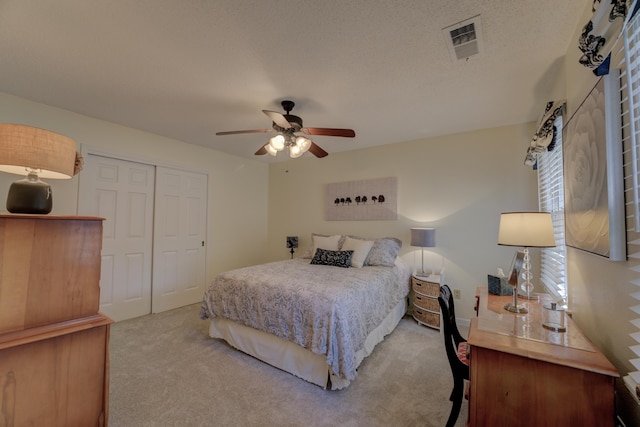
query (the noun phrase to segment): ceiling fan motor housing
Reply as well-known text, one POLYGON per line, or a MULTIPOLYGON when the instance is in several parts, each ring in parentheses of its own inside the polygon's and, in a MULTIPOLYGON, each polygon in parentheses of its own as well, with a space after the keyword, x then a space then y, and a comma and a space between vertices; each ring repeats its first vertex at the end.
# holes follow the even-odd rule
POLYGON ((287 114, 292 110, 296 103, 290 100, 284 100, 280 102, 283 108, 286 112, 287 114))
POLYGON ((291 124, 292 128, 294 128, 294 132, 298 132, 303 126, 303 122, 301 118, 298 116, 287 114, 283 115, 290 124, 291 124))
MULTIPOLYGON (((296 103, 290 100, 282 100, 281 104, 286 113, 283 115, 290 124, 293 129, 285 129, 284 131, 294 132, 298 132, 303 127, 303 123, 302 119, 298 116, 289 114, 294 107, 296 103)), ((276 126, 274 122, 274 128, 276 126)))

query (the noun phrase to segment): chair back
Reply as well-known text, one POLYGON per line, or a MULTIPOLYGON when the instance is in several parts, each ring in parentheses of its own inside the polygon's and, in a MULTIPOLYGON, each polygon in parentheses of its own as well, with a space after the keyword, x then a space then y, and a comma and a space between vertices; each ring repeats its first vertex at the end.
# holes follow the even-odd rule
POLYGON ((455 305, 453 296, 451 291, 448 285, 442 285, 440 291, 440 295, 446 303, 447 308, 446 313, 441 304, 441 306, 443 317, 447 316, 448 322, 450 326, 451 331, 451 335, 455 343, 456 349, 460 343, 466 341, 461 334, 457 326, 455 312, 455 305))
POLYGON ((459 358, 457 352, 459 344, 466 341, 460 334, 457 327, 455 316, 454 300, 450 288, 446 285, 442 285, 438 299, 442 314, 442 323, 444 335, 445 348, 453 376, 454 384, 450 399, 453 403, 450 414, 445 427, 454 427, 460 411, 463 397, 464 387, 464 380, 469 380, 469 366, 462 362, 459 358))
POLYGON ((446 352, 454 377, 460 376, 468 378, 468 366, 461 362, 457 355, 457 349, 460 342, 466 341, 459 332, 456 324, 454 303, 452 294, 450 288, 446 285, 442 285, 440 291, 440 296, 437 298, 441 308, 445 347, 446 352))

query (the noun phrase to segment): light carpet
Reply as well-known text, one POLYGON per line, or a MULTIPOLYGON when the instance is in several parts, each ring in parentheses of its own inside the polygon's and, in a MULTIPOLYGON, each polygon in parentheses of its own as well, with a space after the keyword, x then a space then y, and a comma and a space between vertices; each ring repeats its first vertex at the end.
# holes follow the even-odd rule
MULTIPOLYGON (((199 320, 199 303, 167 312, 119 322, 112 325, 110 351, 110 394, 109 425, 114 427, 175 426, 445 426, 452 404, 448 399, 453 386, 452 376, 445 354, 442 335, 436 330, 418 325, 411 317, 405 317, 393 333, 388 336, 360 366, 357 379, 345 390, 328 391, 250 357, 207 335, 208 321, 199 320)), ((465 400, 457 424, 464 427, 467 416, 467 404, 465 400)))

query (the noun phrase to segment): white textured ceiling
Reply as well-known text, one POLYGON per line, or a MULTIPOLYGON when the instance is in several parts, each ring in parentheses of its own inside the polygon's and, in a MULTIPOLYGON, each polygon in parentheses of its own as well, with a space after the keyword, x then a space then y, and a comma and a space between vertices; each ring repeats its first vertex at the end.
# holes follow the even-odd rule
MULTIPOLYGON (((257 157, 252 154, 268 139, 266 134, 215 136, 216 131, 269 128, 270 122, 261 109, 281 111, 280 100, 291 99, 297 103, 292 113, 303 117, 305 126, 349 128, 356 130, 356 139, 317 136, 312 139, 330 153, 453 133, 538 120, 552 84, 552 77, 568 47, 587 0, 108 0, 0 0, 0 91, 105 120, 249 158, 274 161, 270 155, 257 157), (441 29, 479 14, 484 34, 484 55, 459 64, 452 61, 441 29)), ((288 158, 281 152, 278 161, 288 158)))

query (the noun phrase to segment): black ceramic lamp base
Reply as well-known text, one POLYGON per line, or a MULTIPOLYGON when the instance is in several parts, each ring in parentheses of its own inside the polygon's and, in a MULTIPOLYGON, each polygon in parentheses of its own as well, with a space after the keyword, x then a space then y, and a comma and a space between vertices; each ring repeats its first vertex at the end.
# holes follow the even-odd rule
POLYGON ((35 214, 47 214, 51 212, 52 208, 52 194, 50 185, 38 179, 36 175, 35 179, 30 176, 22 180, 17 181, 11 184, 8 195, 6 207, 8 211, 12 213, 35 214))

